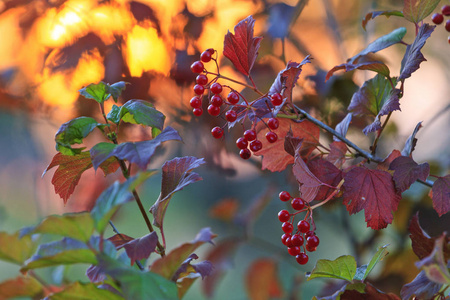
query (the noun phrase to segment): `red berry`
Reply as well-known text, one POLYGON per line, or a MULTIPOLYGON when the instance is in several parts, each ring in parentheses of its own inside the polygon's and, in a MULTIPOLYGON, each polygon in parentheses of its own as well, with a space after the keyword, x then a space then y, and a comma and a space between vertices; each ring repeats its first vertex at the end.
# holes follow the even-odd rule
POLYGON ((220 107, 215 106, 211 104, 212 105, 209 105, 207 109, 209 114, 212 116, 218 116, 220 113, 220 107))
POLYGON ((283 101, 282 97, 280 93, 276 93, 272 95, 271 96, 271 101, 274 106, 276 106, 281 105, 283 101))
POLYGON ((296 256, 296 260, 300 265, 304 265, 308 262, 309 258, 307 254, 305 253, 300 253, 300 254, 296 256))
POLYGON ((212 127, 211 134, 212 134, 214 138, 218 139, 222 137, 223 135, 223 129, 217 126, 213 128, 212 127))
POLYGON ((223 89, 221 84, 216 82, 212 84, 210 88, 211 92, 215 94, 219 94, 221 93, 223 89))
POLYGON ((307 238, 311 236, 314 236, 316 234, 312 231, 307 231, 305 234, 305 238, 307 238))
POLYGON ((286 246, 289 247, 293 247, 291 239, 292 237, 291 235, 290 237, 286 239, 286 246))
POLYGON ((275 130, 279 127, 279 123, 278 119, 274 118, 270 118, 267 123, 267 124, 270 129, 275 130))
POLYGON ((450 16, 450 5, 444 5, 441 9, 442 14, 445 16, 450 16))
POLYGON ((297 227, 300 232, 304 233, 308 232, 310 228, 310 224, 305 220, 302 220, 298 222, 297 227))
POLYGON ((252 141, 256 139, 257 135, 255 131, 253 130, 247 130, 244 132, 244 136, 248 141, 252 141))
POLYGON ((293 230, 293 226, 292 224, 288 222, 284 222, 282 225, 282 229, 285 233, 289 233, 290 234, 293 230))
POLYGON ((193 110, 193 114, 196 116, 201 116, 203 113, 203 109, 201 108, 194 108, 193 110))
POLYGON ((449 35, 448 39, 449 45, 450 43, 450 37, 449 35))
POLYGON ((270 131, 268 132, 267 132, 265 136, 269 143, 273 143, 277 141, 278 137, 276 133, 271 131, 270 131))
POLYGON ((304 242, 304 238, 300 235, 298 234, 296 234, 291 237, 291 242, 293 246, 302 246, 304 242))
POLYGON ((249 159, 251 157, 251 153, 249 149, 245 148, 246 149, 241 149, 239 153, 240 157, 243 159, 249 159))
POLYGON ((278 213, 278 217, 279 221, 284 222, 285 222, 289 221, 290 217, 290 215, 288 211, 286 210, 282 210, 278 213))
POLYGON ((200 85, 206 85, 208 83, 208 79, 206 75, 204 74, 199 74, 196 78, 196 83, 200 85))
POLYGON ((449 33, 450 31, 450 20, 447 20, 445 24, 445 28, 449 33))
POLYGON ((197 96, 193 96, 195 97, 191 98, 190 102, 190 106, 193 108, 200 108, 202 104, 201 98, 197 96))
POLYGON ((285 191, 283 191, 279 193, 279 198, 280 200, 285 202, 290 200, 291 198, 291 194, 290 196, 289 192, 285 191))
POLYGON ((225 114, 225 117, 228 122, 233 122, 237 119, 237 115, 236 111, 232 110, 228 110, 225 114))
POLYGON ((300 254, 300 247, 296 246, 292 246, 294 247, 288 247, 288 253, 293 256, 296 256, 300 254))
POLYGON ((258 140, 255 140, 251 142, 249 147, 252 152, 256 152, 262 149, 262 142, 258 140))
POLYGON ((191 66, 191 71, 195 73, 199 73, 203 72, 204 66, 202 62, 200 61, 195 61, 191 66))
POLYGON ((206 63, 210 61, 212 56, 212 53, 206 50, 202 52, 200 56, 201 61, 206 63))
POLYGON ((319 238, 315 235, 307 237, 306 242, 308 246, 309 244, 309 246, 314 248, 318 246, 320 241, 319 242, 319 238))
POLYGON ((433 23, 436 23, 434 24, 438 25, 442 23, 444 19, 443 15, 439 13, 434 13, 436 14, 433 14, 431 19, 433 23))
POLYGON ((219 107, 223 104, 223 100, 221 96, 219 95, 213 95, 210 100, 210 104, 215 106, 219 107))
POLYGON ((216 52, 215 51, 213 48, 209 48, 204 51, 206 51, 210 52, 211 56, 212 55, 216 52))
POLYGON ((300 198, 294 198, 291 202, 291 204, 293 208, 293 209, 298 210, 302 210, 305 206, 305 202, 300 198))
POLYGON ((233 91, 231 91, 227 96, 227 98, 228 102, 232 104, 233 105, 238 103, 239 99, 239 97, 237 93, 233 91))
POLYGON ((246 149, 248 145, 248 141, 243 137, 241 137, 237 139, 236 144, 239 149, 246 149))
POLYGON ((281 237, 281 240, 284 245, 287 245, 287 241, 288 237, 290 240, 291 235, 289 234, 285 234, 287 233, 283 234, 281 237))
POLYGON ((198 95, 202 95, 204 93, 205 87, 204 89, 203 85, 196 84, 193 89, 195 94, 198 95))
POLYGON ((317 247, 313 247, 307 244, 306 243, 305 248, 308 252, 312 252, 316 251, 317 247))

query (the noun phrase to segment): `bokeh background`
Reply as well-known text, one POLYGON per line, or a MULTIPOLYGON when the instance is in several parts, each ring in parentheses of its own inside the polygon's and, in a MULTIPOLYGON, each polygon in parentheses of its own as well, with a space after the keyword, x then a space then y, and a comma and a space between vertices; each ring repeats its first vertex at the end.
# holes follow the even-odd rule
MULTIPOLYGON (((183 138, 184 144, 166 143, 149 168, 159 168, 166 158, 183 155, 203 156, 208 164, 197 170, 205 179, 187 188, 172 199, 165 222, 169 249, 184 241, 190 241, 200 229, 207 226, 219 235, 217 240, 246 235, 239 223, 215 218, 210 208, 228 198, 242 220, 254 203, 264 203, 257 218, 252 218, 251 239, 236 250, 226 266, 229 270, 217 284, 213 299, 246 299, 245 280, 246 269, 255 258, 268 256, 277 260, 285 298, 295 295, 300 299, 309 299, 327 284, 322 281, 304 283, 304 272, 310 271, 318 258, 334 259, 343 254, 356 255, 362 264, 380 245, 391 244, 391 254, 386 265, 376 270, 374 277, 381 289, 398 292, 402 284, 411 280, 418 271, 410 262, 416 260, 410 252, 406 229, 409 217, 421 208, 425 220, 433 220, 427 188, 416 184, 406 193, 392 226, 378 233, 366 229, 362 213, 349 217, 343 205, 329 205, 315 216, 322 244, 306 266, 299 266, 283 252, 279 238, 281 231, 276 215, 283 205, 276 200, 278 192, 285 189, 295 194, 296 186, 289 168, 280 174, 261 171, 260 158, 255 157, 248 161, 241 160, 233 144, 242 133, 240 129, 229 131, 223 140, 212 140, 209 131, 214 125, 224 125, 224 120, 206 116, 193 118, 189 104, 195 77, 188 68, 204 49, 213 48, 218 50, 221 74, 243 81, 247 80, 222 55, 224 35, 249 14, 256 19, 255 34, 264 37, 252 75, 260 90, 267 91, 277 74, 290 60, 299 62, 310 53, 314 63, 305 66, 294 95, 298 105, 331 126, 335 126, 345 115, 352 93, 373 74, 361 71, 336 75, 325 84, 324 78, 327 71, 355 54, 376 38, 400 26, 407 27, 406 42, 413 42, 414 25, 396 17, 380 17, 370 22, 365 32, 360 22, 368 11, 403 8, 403 1, 320 0, 269 1, 203 0, 113 0, 107 1, 85 0, 7 0, 0 3, 0 230, 10 232, 35 224, 48 215, 89 209, 102 190, 118 178, 119 173, 105 178, 102 173, 85 172, 75 192, 66 205, 54 192, 51 182, 52 171, 40 177, 55 153, 54 135, 61 124, 79 115, 100 117, 96 102, 79 97, 78 90, 90 83, 124 81, 129 82, 121 100, 142 99, 150 101, 167 116, 166 124, 177 128, 183 138)), ((422 50, 427 59, 406 83, 400 112, 395 112, 380 145, 379 156, 385 156, 393 149, 401 149, 417 123, 423 121, 423 127, 419 132, 414 158, 419 163, 430 161, 434 175, 448 174, 450 163, 450 99, 450 46, 447 40, 449 33, 439 25, 422 50)), ((134 204, 127 204, 115 217, 115 223, 123 233, 137 237, 147 233, 134 204)), ((68 280, 84 280, 85 265, 39 271, 52 283, 61 284, 68 280)), ((392 74, 398 74, 405 46, 397 45, 376 55, 388 64, 392 74)), ((366 149, 374 137, 360 133, 368 120, 356 119, 347 136, 366 149)), ((148 209, 159 196, 160 178, 155 175, 141 190, 145 205, 148 209)), ((121 138, 135 141, 149 138, 149 132, 139 126, 126 126, 121 138)), ((0 261, 0 281, 18 273, 18 267, 0 261)), ((199 280, 184 299, 203 299, 199 280)), ((94 134, 85 141, 88 147, 99 141, 102 136, 94 134)), ((239 86, 230 84, 249 98, 256 96, 239 86)), ((199 254, 207 254, 214 246, 200 248, 199 254)), ((443 218, 429 223, 446 225, 443 218)), ((109 100, 107 110, 114 104, 109 100)), ((331 139, 324 133, 323 140, 331 139)))

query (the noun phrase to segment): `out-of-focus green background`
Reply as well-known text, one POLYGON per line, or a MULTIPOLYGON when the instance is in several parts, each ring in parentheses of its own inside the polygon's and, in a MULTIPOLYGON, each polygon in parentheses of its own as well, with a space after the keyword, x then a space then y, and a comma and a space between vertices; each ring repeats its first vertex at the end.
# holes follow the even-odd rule
MULTIPOLYGON (((165 0, 65 1, 26 1, 8 0, 0 4, 0 230, 12 233, 25 226, 34 225, 48 215, 89 209, 102 190, 118 178, 118 173, 104 179, 102 172, 87 171, 66 206, 55 193, 51 184, 52 170, 40 177, 56 151, 53 138, 60 124, 80 115, 99 117, 99 112, 94 102, 79 97, 77 90, 90 83, 102 80, 112 83, 121 80, 130 82, 121 101, 135 98, 148 100, 168 116, 166 124, 177 128, 183 138, 183 144, 166 143, 149 168, 160 168, 165 159, 183 155, 204 157, 207 163, 196 171, 205 179, 176 194, 169 207, 165 223, 168 249, 193 238, 202 227, 210 227, 218 236, 216 240, 243 235, 241 227, 212 218, 210 208, 225 198, 235 198, 239 204, 239 212, 243 212, 266 192, 272 199, 256 220, 251 233, 254 239, 237 249, 226 274, 217 287, 214 299, 246 299, 244 275, 248 266, 257 257, 271 257, 280 262, 279 268, 282 284, 288 290, 299 284, 293 278, 304 280, 303 274, 311 269, 318 258, 334 259, 343 254, 355 254, 352 243, 374 236, 373 247, 362 252, 361 263, 379 246, 390 243, 393 249, 400 249, 392 267, 377 270, 388 283, 390 277, 393 291, 396 284, 410 280, 417 271, 411 263, 415 259, 400 251, 409 248, 405 230, 409 217, 419 207, 427 208, 431 204, 426 187, 413 185, 400 206, 395 224, 375 235, 365 227, 363 213, 349 217, 343 205, 332 205, 315 214, 321 244, 306 266, 299 266, 283 252, 280 241, 281 230, 276 215, 284 206, 275 197, 283 188, 295 194, 297 186, 289 168, 280 174, 261 171, 260 158, 242 161, 233 143, 243 133, 237 128, 227 133, 223 140, 212 140, 209 131, 214 125, 223 125, 224 121, 206 115, 193 119, 189 105, 195 77, 188 68, 204 49, 213 48, 218 50, 221 74, 246 81, 222 55, 224 35, 246 16, 253 15, 256 20, 255 35, 263 36, 258 60, 253 69, 253 78, 262 91, 267 91, 277 74, 289 60, 300 62, 307 54, 313 55, 313 63, 304 67, 295 96, 300 106, 333 127, 345 116, 352 93, 373 74, 362 71, 338 76, 324 84, 324 74, 334 66, 342 63, 376 38, 400 26, 407 27, 406 42, 413 42, 415 26, 399 18, 380 17, 370 22, 365 32, 361 27, 361 20, 368 11, 388 9, 402 10, 403 1, 322 0, 306 1, 165 0), (402 267, 413 273, 392 282, 393 277, 402 267)), ((400 112, 395 112, 380 146, 379 156, 385 156, 393 149, 400 149, 418 122, 424 121, 419 133, 414 158, 419 163, 429 161, 436 175, 448 173, 450 162, 449 108, 450 48, 444 26, 438 26, 422 51, 427 59, 406 83, 400 112)), ((124 233, 136 237, 146 234, 146 228, 134 203, 128 203, 114 218, 116 226, 124 233)), ((51 281, 61 285, 63 278, 85 280, 85 265, 39 271, 51 281)), ((398 74, 405 46, 398 45, 378 54, 390 66, 392 74, 398 74)), ((159 196, 160 177, 154 176, 141 190, 145 207, 149 208, 159 196)), ((302 285, 297 294, 308 299, 317 293, 325 282, 318 280, 302 285)), ((373 137, 365 137, 360 131, 362 124, 355 124, 357 128, 349 130, 349 138, 366 149, 373 137)), ((148 132, 140 127, 129 125, 121 139, 138 140, 148 137, 148 132)), ((18 267, 0 261, 0 281, 17 275, 18 267)), ((199 279, 184 299, 203 299, 199 279)), ((94 134, 87 139, 86 146, 93 146, 102 136, 94 134)), ((215 246, 205 245, 198 252, 200 258, 215 246)), ((250 98, 256 96, 236 85, 232 86, 250 98)))

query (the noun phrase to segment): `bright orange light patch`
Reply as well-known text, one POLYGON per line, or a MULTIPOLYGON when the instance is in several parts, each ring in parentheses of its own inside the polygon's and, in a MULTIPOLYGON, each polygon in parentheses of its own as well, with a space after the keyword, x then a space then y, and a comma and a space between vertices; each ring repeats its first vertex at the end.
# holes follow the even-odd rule
POLYGON ((48 76, 44 76, 42 83, 38 88, 38 92, 43 101, 50 105, 57 106, 64 108, 68 108, 71 107, 78 97, 78 92, 67 85, 67 79, 65 75, 66 74, 58 73, 48 76))
POLYGON ((94 51, 94 52, 90 54, 84 53, 81 58, 75 70, 72 75, 71 86, 73 90, 77 90, 91 83, 98 83, 104 76, 104 67, 103 60, 98 51, 94 51))

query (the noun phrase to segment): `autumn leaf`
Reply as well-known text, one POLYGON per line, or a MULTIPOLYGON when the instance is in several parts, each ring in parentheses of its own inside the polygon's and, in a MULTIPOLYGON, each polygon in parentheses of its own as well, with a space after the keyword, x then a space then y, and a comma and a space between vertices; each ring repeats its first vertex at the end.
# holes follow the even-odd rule
POLYGON ((355 167, 344 175, 345 181, 343 185, 344 191, 343 196, 345 204, 349 213, 353 214, 365 209, 365 218, 368 227, 376 230, 384 228, 393 221, 393 214, 397 209, 401 196, 396 193, 394 182, 391 175, 387 172, 379 170, 371 170, 364 167, 355 167))
POLYGON ((382 162, 377 165, 377 169, 380 170, 385 171, 389 171, 389 167, 393 160, 394 160, 402 155, 400 151, 395 149, 391 151, 391 152, 382 162))
POLYGON ((239 22, 234 28, 234 36, 230 31, 225 35, 224 44, 224 49, 223 53, 233 64, 237 70, 245 75, 249 76, 251 70, 257 57, 262 37, 254 37, 254 23, 255 21, 251 15, 245 19, 239 22))
POLYGON ((1 299, 8 299, 12 298, 29 296, 35 299, 41 298, 43 291, 43 286, 38 280, 33 277, 29 276, 18 276, 18 277, 1 282, 0 283, 0 293, 1 299))
POLYGON ((353 62, 341 64, 334 67, 327 73, 326 80, 328 80, 336 71, 341 70, 345 70, 345 72, 348 72, 356 70, 368 70, 373 71, 386 77, 390 76, 390 72, 389 68, 382 62, 380 61, 362 61, 364 62, 353 63, 353 62))
POLYGON ((432 251, 430 255, 422 259, 418 262, 416 262, 416 266, 423 269, 425 272, 427 277, 433 282, 446 285, 450 285, 450 274, 447 266, 448 260, 444 256, 444 249, 450 247, 446 233, 444 233, 434 241, 434 246, 432 251))
POLYGON ((450 210, 450 175, 446 175, 446 176, 438 178, 434 183, 430 193, 433 201, 433 207, 436 211, 441 216, 446 213, 450 210))
POLYGON ((120 233, 122 234, 116 234, 107 239, 113 243, 117 250, 122 248, 124 244, 125 244, 135 239, 127 235, 120 233))
POLYGON ((328 197, 336 190, 334 187, 338 186, 343 177, 343 172, 331 163, 328 161, 320 158, 307 162, 308 169, 320 180, 321 184, 314 200, 320 201, 324 200, 328 197))
MULTIPOLYGON (((352 118, 353 114, 351 112, 347 113, 347 114, 342 121, 337 124, 335 130, 343 137, 345 137, 347 133, 349 125, 350 125, 352 118)), ((333 140, 336 141, 340 141, 340 139, 335 136, 333 136, 333 140)))
POLYGON ((371 12, 367 14, 366 15, 362 22, 362 26, 364 30, 366 30, 367 22, 368 24, 369 20, 373 19, 378 16, 385 16, 388 18, 391 16, 405 17, 401 11, 391 10, 387 10, 389 11, 377 11, 371 12))
MULTIPOLYGON (((284 139, 280 138, 274 143, 270 143, 263 137, 269 130, 266 125, 261 124, 258 128, 258 135, 263 145, 262 150, 253 153, 257 156, 263 156, 262 163, 262 169, 268 169, 273 172, 284 170, 288 165, 294 163, 294 159, 290 154, 285 151, 284 144, 285 143, 284 139)), ((320 129, 315 125, 309 121, 305 120, 298 122, 292 121, 288 119, 280 118, 279 121, 279 127, 276 131, 276 134, 280 137, 286 136, 291 129, 293 137, 303 139, 302 145, 300 152, 302 157, 308 157, 316 147, 319 141, 320 129)))
POLYGON ((419 165, 410 157, 405 156, 401 156, 397 158, 390 164, 389 169, 394 171, 393 178, 397 189, 402 193, 410 187, 416 180, 420 179, 424 181, 426 180, 428 176, 430 171, 430 167, 428 163, 424 163, 419 165))
POLYGON ((419 130, 422 126, 422 122, 419 122, 416 126, 413 132, 409 137, 406 142, 404 147, 401 153, 403 157, 404 156, 411 156, 411 155, 415 148, 417 142, 417 138, 415 137, 419 130))
POLYGON ((347 146, 344 142, 340 141, 334 141, 329 145, 330 149, 330 152, 326 157, 325 159, 335 165, 336 167, 341 168, 345 161, 346 161, 346 157, 345 156, 348 150, 347 146))
POLYGON ((258 299, 262 300, 266 299, 268 300, 274 298, 281 298, 283 295, 283 288, 280 281, 279 277, 277 273, 277 263, 273 259, 267 258, 259 258, 261 259, 254 260, 248 268, 246 272, 245 280, 245 284, 249 298, 250 299, 258 299))
POLYGON ((238 199, 234 198, 225 198, 223 199, 222 199, 217 203, 209 209, 209 215, 212 217, 223 221, 230 222, 235 218, 239 208, 239 203, 238 199))
POLYGON ((153 251, 154 253, 158 241, 158 237, 155 231, 154 231, 140 238, 132 240, 125 244, 123 246, 127 254, 131 261, 132 266, 137 259, 137 261, 148 258, 153 251))
POLYGON ((411 299, 411 297, 415 295, 417 299, 432 299, 434 294, 438 293, 442 286, 443 285, 430 281, 426 275, 425 271, 422 270, 414 279, 411 283, 406 284, 402 287, 400 295, 401 295, 402 299, 411 299))
POLYGON ((416 24, 417 24, 424 19, 430 14, 432 13, 437 6, 441 0, 405 0, 403 10, 404 18, 416 24))

